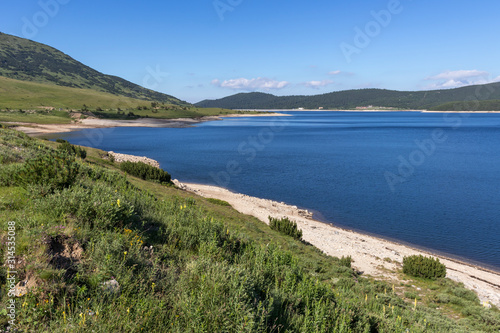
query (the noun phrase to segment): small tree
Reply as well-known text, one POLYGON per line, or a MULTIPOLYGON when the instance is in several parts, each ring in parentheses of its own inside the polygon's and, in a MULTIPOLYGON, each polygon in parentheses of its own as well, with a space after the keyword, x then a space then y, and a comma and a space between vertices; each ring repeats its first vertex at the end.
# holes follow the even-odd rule
POLYGON ((413 256, 403 257, 403 273, 416 277, 420 277, 428 279, 432 279, 441 278, 446 276, 446 266, 440 262, 438 258, 425 257, 421 255, 411 255, 413 256))
POLYGON ((86 151, 83 147, 77 146, 71 144, 67 141, 62 139, 58 139, 55 141, 61 144, 58 147, 59 150, 64 151, 68 154, 71 155, 79 157, 83 159, 85 159, 87 155, 86 151))
POLYGON ((302 239, 302 230, 299 230, 296 222, 292 221, 286 217, 284 218, 279 219, 277 218, 273 218, 269 216, 269 224, 270 228, 284 234, 292 237, 298 240, 302 239))

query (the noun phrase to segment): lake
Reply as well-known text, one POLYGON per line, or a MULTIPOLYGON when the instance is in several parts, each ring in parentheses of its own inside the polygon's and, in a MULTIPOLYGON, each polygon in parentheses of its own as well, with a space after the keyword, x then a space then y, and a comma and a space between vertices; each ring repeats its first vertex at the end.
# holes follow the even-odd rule
POLYGON ((56 135, 71 142, 116 152, 150 157, 160 162, 162 168, 181 181, 217 185, 245 194, 284 202, 314 211, 317 219, 340 226, 380 236, 477 263, 500 270, 500 114, 449 114, 406 112, 294 112, 282 117, 240 117, 202 123, 190 128, 129 128, 93 129, 56 135))

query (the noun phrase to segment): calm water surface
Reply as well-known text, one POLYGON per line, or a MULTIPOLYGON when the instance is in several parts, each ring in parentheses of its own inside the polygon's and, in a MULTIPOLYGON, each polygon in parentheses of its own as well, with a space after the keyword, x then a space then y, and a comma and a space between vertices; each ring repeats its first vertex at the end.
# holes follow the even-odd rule
POLYGON ((368 113, 344 112, 288 112, 292 117, 255 117, 235 118, 203 123, 191 128, 132 128, 94 129, 57 135, 73 143, 96 147, 105 150, 150 157, 159 161, 162 167, 181 181, 219 185, 241 193, 285 202, 315 211, 315 217, 345 227, 394 239, 484 264, 500 270, 500 114, 441 114, 408 112, 368 113))

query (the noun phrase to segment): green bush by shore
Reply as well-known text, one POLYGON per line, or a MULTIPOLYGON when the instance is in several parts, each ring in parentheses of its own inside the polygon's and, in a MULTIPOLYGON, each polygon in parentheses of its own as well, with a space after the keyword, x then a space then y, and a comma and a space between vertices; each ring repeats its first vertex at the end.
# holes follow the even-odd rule
POLYGON ((416 277, 420 277, 428 279, 433 279, 442 278, 446 276, 446 267, 444 264, 440 263, 438 258, 425 257, 421 255, 412 255, 414 256, 403 257, 403 273, 416 277))
POLYGON ((297 223, 287 218, 281 218, 281 219, 269 217, 269 224, 270 228, 284 234, 292 237, 299 240, 302 238, 302 230, 298 230, 297 223))
POLYGON ((158 182, 162 184, 168 184, 171 180, 171 176, 167 172, 163 170, 141 162, 134 162, 126 161, 121 163, 120 167, 122 171, 145 180, 153 181, 158 182))

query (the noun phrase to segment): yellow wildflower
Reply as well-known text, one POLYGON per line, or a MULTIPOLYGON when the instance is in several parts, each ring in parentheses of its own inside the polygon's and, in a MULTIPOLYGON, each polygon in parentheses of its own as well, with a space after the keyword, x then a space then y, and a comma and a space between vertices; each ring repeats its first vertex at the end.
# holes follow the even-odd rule
POLYGON ((117 199, 117 204, 119 208, 120 206, 120 199, 117 199))

